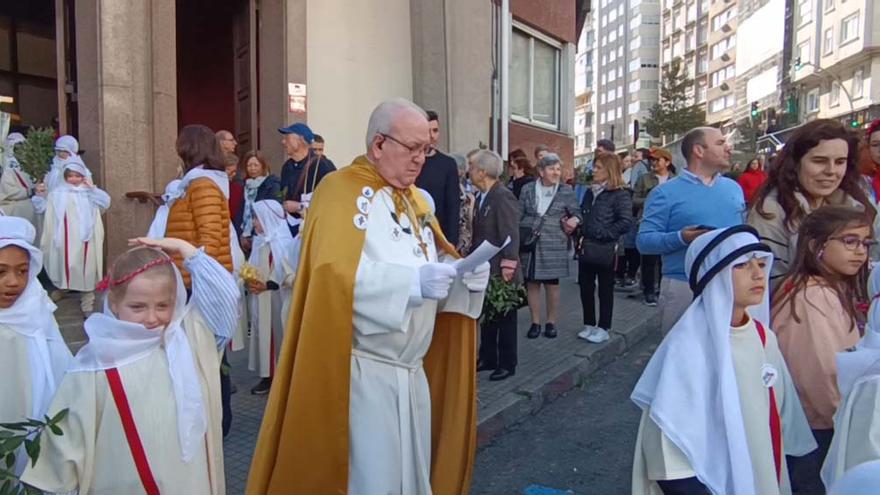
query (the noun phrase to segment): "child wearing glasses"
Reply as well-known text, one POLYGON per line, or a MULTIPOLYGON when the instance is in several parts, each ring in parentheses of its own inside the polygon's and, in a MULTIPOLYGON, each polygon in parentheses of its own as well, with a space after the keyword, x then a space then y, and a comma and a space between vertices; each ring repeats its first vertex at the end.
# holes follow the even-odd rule
POLYGON ((818 486, 820 465, 826 454, 833 434, 834 416, 840 402, 835 354, 857 345, 865 319, 866 287, 868 250, 876 243, 871 237, 871 219, 863 212, 847 206, 824 206, 805 217, 799 228, 797 250, 788 275, 774 295, 772 310, 772 326, 776 331, 779 344, 791 373, 810 426, 820 448, 806 457, 790 462, 793 470, 792 482, 795 487, 800 484, 818 486))

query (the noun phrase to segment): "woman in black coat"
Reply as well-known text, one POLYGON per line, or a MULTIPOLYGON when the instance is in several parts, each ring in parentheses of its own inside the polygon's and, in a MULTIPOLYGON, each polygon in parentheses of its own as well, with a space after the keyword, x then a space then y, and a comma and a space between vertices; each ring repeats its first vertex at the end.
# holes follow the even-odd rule
POLYGON ((244 190, 244 204, 241 219, 241 244, 244 249, 249 251, 253 234, 253 224, 254 214, 253 205, 257 202, 263 200, 275 200, 280 202, 280 181, 276 176, 272 175, 268 163, 258 151, 250 151, 244 155, 241 162, 245 171, 246 178, 244 190))
POLYGON ((633 227, 631 192, 626 188, 621 173, 621 160, 617 155, 611 154, 598 157, 594 162, 592 186, 584 196, 581 206, 583 222, 580 228, 580 238, 578 247, 580 295, 583 309, 584 327, 578 336, 594 343, 600 343, 608 340, 612 319, 614 295, 614 273, 617 245, 621 236, 633 227), (599 316, 597 325, 594 295, 598 278, 599 316))

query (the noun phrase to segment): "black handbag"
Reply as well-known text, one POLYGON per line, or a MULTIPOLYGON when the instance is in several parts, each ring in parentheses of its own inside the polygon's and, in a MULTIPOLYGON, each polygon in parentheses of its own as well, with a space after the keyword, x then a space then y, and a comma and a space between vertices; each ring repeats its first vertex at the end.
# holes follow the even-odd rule
POLYGON ((616 261, 618 248, 618 242, 613 242, 603 243, 591 240, 581 237, 578 247, 577 254, 577 258, 579 262, 603 267, 613 267, 616 261))

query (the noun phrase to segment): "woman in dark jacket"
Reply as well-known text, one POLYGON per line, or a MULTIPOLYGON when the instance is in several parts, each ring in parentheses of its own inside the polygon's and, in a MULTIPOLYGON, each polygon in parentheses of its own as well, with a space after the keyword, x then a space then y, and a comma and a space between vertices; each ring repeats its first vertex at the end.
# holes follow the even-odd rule
MULTIPOLYGON (((590 189, 586 191, 581 207, 583 222, 579 230, 581 235, 579 252, 592 250, 594 253, 585 252, 586 256, 600 251, 609 253, 617 250, 616 246, 621 236, 630 230, 634 225, 631 194, 626 188, 621 173, 621 160, 616 154, 599 156, 594 162, 593 175, 593 183, 590 189)), ((614 292, 614 265, 613 256, 609 256, 609 262, 599 264, 594 261, 587 261, 582 254, 579 264, 579 279, 581 300, 583 309, 584 328, 578 335, 592 343, 600 343, 608 340, 612 319, 614 292), (596 287, 596 279, 598 279, 599 317, 597 326, 594 294, 596 287)))
POLYGON ((241 219, 241 226, 242 246, 249 251, 253 232, 253 222, 254 214, 253 205, 257 202, 263 200, 275 200, 280 202, 280 181, 276 176, 272 175, 269 165, 263 156, 258 151, 250 151, 244 155, 241 162, 247 178, 245 182, 244 193, 244 204, 241 219))

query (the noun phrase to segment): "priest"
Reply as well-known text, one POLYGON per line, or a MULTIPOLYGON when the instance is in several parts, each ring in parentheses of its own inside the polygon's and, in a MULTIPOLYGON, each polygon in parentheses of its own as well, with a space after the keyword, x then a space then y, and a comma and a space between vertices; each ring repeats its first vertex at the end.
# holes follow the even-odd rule
POLYGON ((475 319, 480 313, 489 276, 488 262, 471 272, 460 273, 455 263, 455 248, 445 239, 426 198, 414 185, 431 144, 425 111, 405 99, 391 99, 377 106, 370 117, 366 138, 367 153, 355 159, 350 166, 326 177, 317 189, 305 222, 301 255, 286 332, 248 481, 247 494, 317 493, 326 494, 467 494, 475 452, 476 425, 475 380, 476 351, 475 319))

